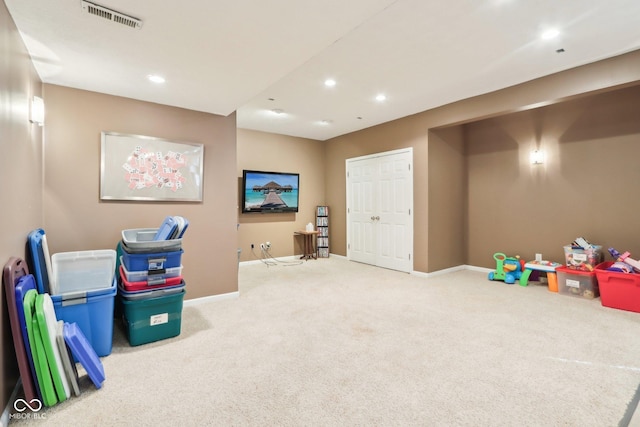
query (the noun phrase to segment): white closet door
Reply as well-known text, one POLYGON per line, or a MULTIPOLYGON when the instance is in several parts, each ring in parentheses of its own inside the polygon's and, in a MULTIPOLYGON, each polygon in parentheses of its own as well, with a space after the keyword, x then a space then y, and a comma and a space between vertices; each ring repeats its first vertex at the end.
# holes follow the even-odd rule
POLYGON ((412 205, 413 185, 411 161, 411 153, 401 153, 394 155, 379 157, 378 201, 378 207, 376 216, 377 238, 377 260, 376 265, 387 268, 409 272, 413 269, 411 257, 413 246, 413 222, 411 213, 412 205))
POLYGON ((377 173, 377 159, 364 159, 349 164, 348 175, 348 191, 349 196, 348 205, 349 230, 348 241, 348 255, 351 260, 375 265, 377 245, 376 240, 374 210, 376 203, 376 195, 374 190, 377 173))
POLYGON ((347 217, 348 239, 347 255, 349 259, 396 270, 410 272, 413 268, 412 254, 413 248, 413 193, 412 150, 407 149, 347 160, 347 217))

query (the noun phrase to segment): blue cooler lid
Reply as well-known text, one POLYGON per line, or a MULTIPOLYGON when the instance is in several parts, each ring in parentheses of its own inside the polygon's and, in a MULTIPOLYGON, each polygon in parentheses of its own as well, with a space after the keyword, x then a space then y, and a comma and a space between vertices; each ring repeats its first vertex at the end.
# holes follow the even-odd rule
POLYGON ((82 365, 86 371, 89 377, 96 387, 100 389, 105 379, 105 375, 104 368, 100 360, 95 351, 82 332, 76 323, 65 323, 63 333, 65 341, 74 356, 82 365))

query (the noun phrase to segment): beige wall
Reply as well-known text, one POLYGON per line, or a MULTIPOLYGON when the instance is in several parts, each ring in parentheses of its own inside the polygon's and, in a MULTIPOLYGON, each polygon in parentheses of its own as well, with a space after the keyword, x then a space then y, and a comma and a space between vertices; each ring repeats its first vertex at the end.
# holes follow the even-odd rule
POLYGON ((296 173, 300 173, 300 196, 298 213, 276 213, 262 214, 258 213, 242 214, 237 207, 238 229, 238 246, 241 250, 241 261, 249 261, 261 258, 260 243, 270 242, 272 246, 270 252, 273 257, 289 256, 303 253, 300 236, 294 236, 295 230, 304 230, 307 223, 311 222, 315 224, 315 207, 325 203, 325 175, 324 144, 319 141, 242 129, 237 130, 237 151, 238 155, 237 178, 238 207, 241 203, 240 188, 243 169, 296 173), (255 247, 251 249, 252 242, 255 247))
POLYGON ((237 291, 236 208, 236 129, 235 114, 225 117, 53 85, 44 85, 44 91, 47 114, 45 130, 45 183, 44 194, 45 228, 51 253, 96 249, 115 249, 123 229, 157 227, 167 215, 181 215, 189 220, 190 224, 183 240, 183 274, 187 287, 186 299, 237 291), (99 195, 101 131, 157 137, 172 140, 204 144, 204 199, 202 203, 127 202, 101 201, 99 195))
POLYGON ((640 256, 640 241, 638 237, 636 215, 640 208, 640 200, 633 189, 640 180, 640 85, 619 90, 469 124, 465 128, 468 163, 469 209, 468 214, 469 264, 491 267, 493 253, 500 252, 532 259, 535 253, 542 253, 545 258, 564 262, 563 246, 583 236, 592 242, 640 256), (542 165, 531 165, 528 158, 530 151, 538 147, 547 153, 547 161, 542 165))
MULTIPOLYGON (((42 196, 42 128, 29 122, 29 101, 33 95, 42 96, 42 86, 21 38, 3 2, 0 6, 0 180, 3 184, 0 192, 2 200, 2 212, 0 224, 0 262, 4 265, 13 255, 25 259, 25 246, 28 233, 42 224, 43 219, 42 196)), ((7 311, 6 297, 3 286, 0 295, 0 330, 1 334, 0 355, 0 412, 4 409, 14 388, 18 378, 18 370, 7 311)))

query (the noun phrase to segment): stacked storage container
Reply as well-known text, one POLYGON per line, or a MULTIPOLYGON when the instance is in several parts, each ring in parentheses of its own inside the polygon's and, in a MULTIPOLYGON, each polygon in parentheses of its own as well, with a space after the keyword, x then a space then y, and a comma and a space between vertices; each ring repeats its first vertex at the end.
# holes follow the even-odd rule
POLYGON ((182 217, 169 215, 158 229, 130 229, 122 231, 122 239, 119 245, 120 258, 119 273, 118 298, 127 335, 130 345, 135 346, 173 337, 180 334, 182 308, 186 285, 182 276, 182 237, 188 226, 188 221, 182 217))
POLYGON ((564 246, 566 266, 557 268, 558 290, 560 294, 575 296, 590 299, 598 298, 599 294, 598 279, 594 270, 596 266, 603 260, 602 246, 591 244, 583 238, 578 238, 570 245, 564 246))
POLYGON ((76 323, 88 340, 99 357, 111 355, 112 347, 114 302, 117 290, 115 274, 116 254, 115 250, 103 250, 57 253, 50 257, 45 233, 43 229, 36 229, 28 235, 28 246, 34 268, 34 273, 38 294, 50 293, 57 318, 69 323, 76 323))

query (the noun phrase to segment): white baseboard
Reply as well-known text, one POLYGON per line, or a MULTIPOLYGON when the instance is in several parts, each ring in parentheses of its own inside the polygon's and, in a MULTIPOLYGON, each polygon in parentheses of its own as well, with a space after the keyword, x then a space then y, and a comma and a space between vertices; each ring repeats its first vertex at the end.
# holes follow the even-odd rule
POLYGON ((223 294, 207 296, 198 298, 190 299, 184 301, 182 306, 192 306, 201 304, 209 302, 217 302, 231 299, 235 299, 239 297, 239 292, 237 291, 223 294))
MULTIPOLYGON (((300 259, 300 255, 292 255, 294 256, 276 257, 276 259, 288 262, 293 261, 299 261, 300 259)), ((263 260, 257 259, 255 260, 243 261, 239 263, 239 266, 252 265, 260 264, 263 263, 263 260)), ((333 257, 343 259, 348 259, 344 256, 331 253, 330 252, 330 257, 333 257)), ((317 259, 321 259, 323 258, 319 258, 317 259)), ((267 261, 269 260, 264 260, 267 261)))
POLYGON ((487 273, 491 272, 496 270, 494 269, 482 267, 472 266, 467 265, 466 268, 468 270, 481 272, 489 274, 487 273))
POLYGON ((410 274, 422 277, 428 278, 450 273, 458 271, 467 270, 480 272, 487 273, 494 271, 492 269, 481 267, 466 265, 460 265, 428 273, 417 271, 412 271, 410 274))
MULTIPOLYGON (((254 259, 256 260, 243 261, 239 263, 239 266, 252 265, 260 264, 264 262, 264 261, 268 261, 268 259, 263 260, 259 259, 254 259)), ((287 256, 283 257, 276 257, 276 259, 288 262, 290 261, 294 261, 299 260, 299 256, 287 256)))

